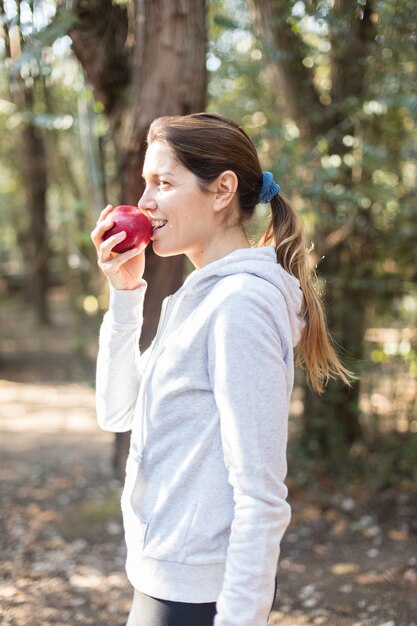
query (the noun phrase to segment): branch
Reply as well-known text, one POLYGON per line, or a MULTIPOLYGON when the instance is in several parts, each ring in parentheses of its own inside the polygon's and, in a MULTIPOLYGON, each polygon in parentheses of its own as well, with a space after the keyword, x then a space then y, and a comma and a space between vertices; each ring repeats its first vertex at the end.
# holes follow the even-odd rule
POLYGON ((93 89, 95 98, 104 104, 106 114, 111 114, 121 97, 121 93, 128 84, 130 79, 130 56, 127 44, 128 24, 128 17, 126 8, 120 5, 113 5, 112 0, 79 0, 75 3, 74 11, 78 19, 76 25, 70 30, 69 34, 73 42, 73 49, 75 54, 86 72, 87 78, 93 89))
POLYGON ((301 39, 292 29, 287 20, 289 3, 269 0, 249 0, 248 4, 253 22, 264 44, 266 53, 277 73, 277 94, 299 126, 302 137, 307 138, 316 135, 322 131, 325 108, 320 101, 313 82, 313 75, 310 69, 304 66, 302 62, 306 55, 304 51, 305 47, 301 39))
MULTIPOLYGON (((362 7, 350 0, 336 0, 328 23, 330 31, 332 74, 332 106, 323 106, 314 85, 312 71, 303 65, 303 59, 307 53, 302 39, 292 28, 288 21, 290 3, 279 0, 248 0, 252 18, 277 77, 273 85, 277 92, 278 99, 285 105, 299 126, 302 138, 306 140, 328 133, 340 124, 347 114, 345 106, 346 99, 350 97, 363 99, 366 86, 366 63, 369 53, 369 47, 374 39, 375 29, 373 21, 372 0, 368 0, 362 7)), ((343 148, 335 144, 332 148, 336 151, 343 148)))
POLYGON ((368 0, 365 5, 358 8, 358 5, 350 0, 335 0, 333 12, 334 17, 331 30, 332 68, 332 100, 337 101, 350 96, 363 97, 366 77, 366 63, 369 53, 369 48, 375 37, 375 28, 372 18, 372 3, 368 0))

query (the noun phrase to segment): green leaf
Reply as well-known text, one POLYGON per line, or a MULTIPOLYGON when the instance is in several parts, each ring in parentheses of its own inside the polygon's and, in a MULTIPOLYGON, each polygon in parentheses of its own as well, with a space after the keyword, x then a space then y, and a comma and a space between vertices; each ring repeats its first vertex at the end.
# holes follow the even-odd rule
POLYGON ((215 15, 214 18, 214 23, 218 26, 220 26, 226 29, 231 29, 233 30, 238 28, 238 26, 236 22, 232 19, 228 17, 220 15, 215 15))

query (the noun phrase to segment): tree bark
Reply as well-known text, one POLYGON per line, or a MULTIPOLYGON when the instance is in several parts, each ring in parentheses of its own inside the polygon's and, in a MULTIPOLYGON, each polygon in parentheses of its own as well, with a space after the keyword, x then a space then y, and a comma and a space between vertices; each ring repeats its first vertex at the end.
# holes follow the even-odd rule
MULTIPOLYGON (((206 87, 205 57, 206 53, 205 0, 131 0, 127 7, 114 6, 110 0, 93 0, 87 4, 80 0, 74 5, 79 21, 71 32, 74 51, 82 64, 98 100, 102 101, 110 121, 118 158, 120 186, 120 203, 136 204, 143 192, 141 173, 146 148, 145 144, 147 129, 154 118, 164 115, 181 115, 203 110, 205 105, 206 87)), ((146 252, 146 268, 144 277, 148 283, 140 348, 145 349, 150 345, 156 331, 162 300, 182 284, 184 269, 184 258, 180 256, 165 259, 156 257, 150 245, 146 252)), ((116 436, 115 465, 119 474, 123 475, 129 439, 128 433, 116 436)))
MULTIPOLYGON (((276 90, 278 103, 284 101, 283 105, 299 126, 301 139, 310 153, 320 136, 326 135, 329 145, 329 154, 338 154, 342 159, 347 149, 342 140, 345 134, 356 134, 349 116, 366 99, 365 68, 373 35, 370 1, 361 7, 347 0, 336 0, 329 23, 331 50, 331 105, 323 105, 315 88, 311 71, 303 65, 302 61, 306 54, 305 46, 299 35, 292 29, 288 19, 290 5, 282 0, 248 0, 255 28, 265 43, 265 51, 278 76, 270 86, 276 90), (350 112, 346 110, 347 98, 352 103, 350 112)), ((333 222, 338 206, 327 198, 323 198, 323 206, 330 219, 315 232, 317 257, 324 257, 320 264, 320 272, 326 280, 326 303, 329 314, 329 326, 336 341, 349 356, 348 366, 353 362, 357 369, 362 358, 366 311, 369 294, 358 286, 360 269, 371 253, 372 243, 369 239, 369 229, 361 226, 361 221, 356 219, 361 209, 357 206, 344 228, 335 229, 333 222)), ((306 390, 304 410, 304 438, 307 443, 315 441, 323 454, 335 453, 334 458, 342 458, 354 441, 361 438, 362 432, 359 417, 359 381, 350 390, 335 383, 330 386, 322 399, 309 389, 306 390)), ((339 182, 347 188, 353 188, 355 183, 351 171, 342 163, 339 182)))
POLYGON ((74 7, 78 20, 69 33, 71 37, 73 50, 86 73, 89 82, 93 89, 96 100, 102 103, 108 116, 115 117, 117 109, 124 106, 124 94, 129 85, 131 78, 131 50, 133 43, 128 36, 128 12, 125 7, 112 3, 112 0, 88 0, 88 2, 78 0, 74 7))
POLYGON ((35 307, 39 323, 46 325, 50 322, 47 295, 49 279, 49 270, 48 266, 49 256, 48 232, 46 203, 47 181, 47 170, 44 140, 39 130, 29 123, 23 129, 21 134, 22 146, 22 168, 25 189, 30 218, 29 230, 25 238, 25 246, 27 253, 28 294, 35 307))

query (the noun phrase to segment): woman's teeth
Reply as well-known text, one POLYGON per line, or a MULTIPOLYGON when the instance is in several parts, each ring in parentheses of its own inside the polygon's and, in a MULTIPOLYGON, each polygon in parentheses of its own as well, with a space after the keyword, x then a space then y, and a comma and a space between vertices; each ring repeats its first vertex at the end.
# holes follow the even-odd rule
POLYGON ((166 224, 166 220, 152 220, 153 229, 155 230, 161 228, 166 224))

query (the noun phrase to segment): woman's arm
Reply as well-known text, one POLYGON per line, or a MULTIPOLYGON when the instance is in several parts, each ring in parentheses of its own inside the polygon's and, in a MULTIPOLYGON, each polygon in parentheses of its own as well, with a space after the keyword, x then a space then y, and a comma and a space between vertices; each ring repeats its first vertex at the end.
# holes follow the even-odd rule
POLYGON ((132 249, 120 254, 113 252, 113 247, 127 236, 125 232, 119 233, 103 241, 104 233, 113 225, 112 206, 108 205, 101 213, 91 237, 97 251, 99 267, 106 277, 110 286, 110 307, 104 318, 100 332, 99 349, 97 364, 96 387, 96 401, 98 422, 103 429, 115 432, 130 431, 139 387, 139 373, 138 369, 139 351, 139 340, 143 318, 143 306, 146 284, 142 279, 145 265, 145 255, 143 250, 132 249))
POLYGON ((290 394, 293 376, 291 339, 286 327, 288 320, 283 299, 278 293, 271 298, 270 290, 266 284, 267 293, 263 294, 253 290, 231 294, 221 306, 215 320, 211 342, 209 363, 216 402, 219 410, 225 462, 234 494, 235 510, 227 555, 224 583, 217 605, 216 626, 266 626, 274 595, 275 579, 281 539, 290 521, 290 507, 286 501, 287 491, 284 481, 287 469, 286 459, 287 427, 290 394))
POLYGON ((143 303, 147 285, 144 280, 136 290, 122 291, 110 287, 110 303, 109 310, 104 317, 100 332, 99 347, 97 361, 96 384, 96 397, 97 417, 100 427, 111 432, 121 432, 130 430, 132 423, 140 383, 139 358, 139 341, 143 318, 143 303))

